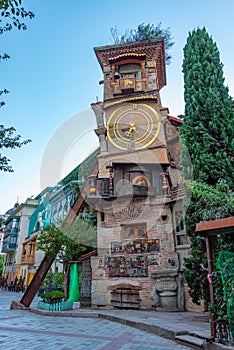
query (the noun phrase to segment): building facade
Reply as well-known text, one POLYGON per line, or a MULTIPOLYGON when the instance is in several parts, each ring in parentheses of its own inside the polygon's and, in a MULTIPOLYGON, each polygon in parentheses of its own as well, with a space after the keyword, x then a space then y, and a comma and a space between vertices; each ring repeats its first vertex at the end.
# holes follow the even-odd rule
POLYGON ((20 263, 20 275, 24 277, 26 287, 29 285, 34 275, 44 256, 44 253, 36 248, 36 243, 37 237, 41 230, 42 230, 51 223, 51 206, 49 202, 51 193, 53 187, 46 187, 35 199, 38 205, 30 216, 29 223, 26 236, 25 235, 24 240, 22 243, 20 254, 21 258, 20 263))
POLYGON ((56 225, 60 225, 62 221, 64 221, 75 202, 81 188, 85 182, 88 176, 90 171, 97 160, 97 157, 99 153, 99 148, 93 152, 82 162, 73 170, 56 185, 53 189, 51 193, 50 201, 51 207, 51 222, 56 225))
MULTIPOLYGON (((3 251, 6 255, 6 259, 4 269, 4 277, 8 277, 7 282, 8 286, 17 276, 17 280, 22 276, 26 288, 31 282, 44 257, 44 252, 37 249, 36 242, 39 233, 49 225, 53 224, 59 226, 65 219, 72 207, 80 190, 80 186, 85 182, 90 170, 97 159, 98 151, 97 149, 55 186, 46 188, 34 199, 27 199, 26 202, 20 205, 17 204, 4 218, 7 218, 4 223, 4 230, 3 251)), ((51 267, 51 272, 63 272, 63 266, 59 258, 56 258, 51 267)), ((84 203, 80 214, 84 220, 89 219, 89 212, 84 203)))
POLYGON ((3 241, 4 237, 4 223, 8 216, 8 214, 1 214, 0 217, 0 254, 2 254, 3 241))
POLYGON ((30 217, 38 205, 38 201, 34 199, 28 198, 24 203, 16 206, 16 207, 4 222, 4 235, 2 252, 6 254, 3 276, 6 278, 6 276, 9 284, 14 281, 16 277, 19 279, 21 275, 21 255, 23 243, 27 234, 29 225, 30 217))
POLYGON ((166 83, 164 44, 163 39, 157 38, 151 40, 94 48, 95 52, 103 72, 104 78, 100 83, 104 83, 104 100, 91 105, 98 121, 96 131, 100 144, 100 152, 98 158, 98 175, 94 174, 90 177, 88 203, 97 211, 97 234, 98 256, 91 259, 92 269, 92 306, 104 308, 126 308, 168 310, 184 310, 184 289, 181 271, 183 258, 189 247, 184 225, 182 202, 184 193, 180 178, 180 170, 178 166, 179 138, 178 128, 182 122, 179 118, 169 117, 168 109, 161 105, 160 90, 166 83))

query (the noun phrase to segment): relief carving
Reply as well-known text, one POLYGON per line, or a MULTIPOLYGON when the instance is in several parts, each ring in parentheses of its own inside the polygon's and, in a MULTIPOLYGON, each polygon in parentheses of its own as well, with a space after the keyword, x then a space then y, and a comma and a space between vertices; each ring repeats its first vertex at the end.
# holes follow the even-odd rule
POLYGON ((117 220, 121 220, 138 218, 140 214, 145 213, 146 211, 146 205, 141 205, 143 206, 128 206, 118 211, 113 213, 114 219, 117 220))
POLYGON ((156 281, 155 287, 156 285, 156 290, 160 292, 165 291, 173 291, 177 289, 177 283, 174 281, 156 281))

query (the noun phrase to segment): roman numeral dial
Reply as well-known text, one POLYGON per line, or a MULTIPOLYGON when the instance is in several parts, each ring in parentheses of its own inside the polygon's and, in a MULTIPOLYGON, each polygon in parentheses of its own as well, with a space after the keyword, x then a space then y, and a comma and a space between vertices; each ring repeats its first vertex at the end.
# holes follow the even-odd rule
POLYGON ((148 147, 155 141, 159 134, 160 128, 160 122, 158 114, 155 109, 150 106, 146 104, 139 103, 135 104, 126 103, 117 109, 112 113, 108 119, 106 127, 107 129, 107 136, 112 145, 116 147, 121 150, 128 150, 134 147, 134 150, 138 150, 143 149, 148 147))

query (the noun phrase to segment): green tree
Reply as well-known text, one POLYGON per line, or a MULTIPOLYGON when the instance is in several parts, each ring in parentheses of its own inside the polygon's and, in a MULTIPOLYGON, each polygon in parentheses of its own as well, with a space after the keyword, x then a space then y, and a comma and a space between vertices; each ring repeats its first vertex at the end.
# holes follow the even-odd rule
MULTIPOLYGON (((189 178, 192 174, 195 181, 193 184, 191 201, 186 216, 186 229, 191 241, 191 249, 189 258, 185 259, 185 276, 190 288, 190 294, 194 302, 199 304, 202 299, 209 301, 209 297, 206 266, 207 259, 206 254, 205 240, 195 234, 196 222, 212 220, 233 215, 233 191, 234 165, 234 122, 233 103, 227 88, 224 84, 223 69, 218 49, 212 38, 208 34, 205 28, 198 29, 189 34, 184 50, 183 70, 184 76, 184 88, 185 110, 184 121, 181 129, 181 135, 191 158, 192 169, 186 166, 186 157, 181 156, 181 162, 183 166, 185 178, 189 178)), ((221 242, 215 243, 219 247, 221 242)), ((226 247, 230 246, 227 241, 226 247)))
POLYGON ((55 272, 53 276, 53 279, 55 288, 60 289, 64 288, 63 287, 64 281, 64 276, 62 272, 55 272))
MULTIPOLYGON (((0 151, 4 149, 12 149, 19 148, 24 145, 32 141, 29 139, 23 141, 20 141, 21 137, 20 135, 15 135, 15 128, 13 127, 6 128, 4 125, 0 125, 0 151)), ((9 165, 10 159, 9 159, 5 156, 0 154, 0 171, 8 172, 12 172, 14 171, 12 167, 12 166, 9 165)))
MULTIPOLYGON (((192 199, 186 214, 186 230, 190 237, 191 245, 190 256, 184 260, 184 274, 190 289, 189 292, 192 298, 193 302, 199 305, 201 300, 209 301, 209 289, 207 277, 207 260, 205 238, 200 236, 195 233, 196 225, 199 222, 224 218, 234 215, 234 193, 224 180, 220 180, 216 186, 209 185, 205 183, 195 181, 187 183, 187 186, 192 186, 192 199)), ((232 237, 228 236, 221 236, 214 240, 213 242, 217 247, 232 251, 234 246, 231 245, 232 237)))
POLYGON ((223 69, 218 49, 213 40, 204 28, 195 30, 189 34, 184 50, 183 70, 184 76, 184 89, 185 109, 184 122, 181 128, 181 134, 190 155, 193 168, 193 175, 195 180, 205 182, 208 184, 215 185, 219 179, 224 179, 233 187, 234 169, 234 114, 232 98, 229 96, 228 89, 224 84, 223 69))
POLYGON ((19 30, 21 29, 26 31, 27 27, 25 23, 20 21, 28 17, 30 19, 34 17, 34 12, 25 10, 22 6, 22 0, 0 0, 1 17, 0 24, 0 34, 5 33, 3 32, 10 31, 13 27, 17 27, 18 31, 19 30))
POLYGON ((111 33, 112 41, 116 44, 120 44, 124 43, 137 41, 151 39, 151 38, 162 37, 164 38, 165 49, 166 55, 166 64, 170 64, 171 60, 171 57, 169 53, 170 50, 174 44, 172 40, 171 31, 170 33, 170 28, 163 29, 162 27, 162 23, 161 22, 156 25, 152 24, 145 24, 143 23, 138 25, 137 29, 126 30, 124 34, 120 34, 117 28, 118 27, 111 28, 111 33))
MULTIPOLYGON (((21 21, 27 18, 33 19, 34 15, 31 11, 27 11, 21 6, 23 1, 19 0, 2 0, 0 3, 1 18, 0 21, 0 34, 3 34, 15 28, 19 30, 26 30, 27 28, 26 24, 21 21)), ((7 149, 13 149, 18 148, 32 141, 28 139, 20 142, 21 137, 20 135, 16 135, 15 132, 16 131, 14 127, 5 127, 4 125, 0 125, 0 151, 7 149)), ((0 171, 13 172, 13 168, 9 165, 10 159, 0 153, 0 171)), ((0 54, 0 61, 9 59, 11 57, 6 53, 2 53, 4 54, 0 54)), ((5 88, 0 91, 0 97, 10 92, 5 88)), ((5 101, 0 101, 0 107, 5 105, 5 101)))
POLYGON ((0 278, 2 276, 3 272, 4 265, 5 261, 5 255, 1 254, 0 255, 0 278))
POLYGON ((64 285, 65 299, 67 299, 68 293, 67 289, 68 283, 68 275, 69 271, 70 261, 77 259, 83 254, 91 251, 96 248, 96 228, 90 225, 86 222, 80 218, 77 219, 72 226, 68 225, 66 222, 62 223, 61 227, 57 227, 53 225, 47 227, 38 235, 37 240, 37 249, 42 250, 48 258, 53 258, 58 257, 63 264, 64 274, 64 285))

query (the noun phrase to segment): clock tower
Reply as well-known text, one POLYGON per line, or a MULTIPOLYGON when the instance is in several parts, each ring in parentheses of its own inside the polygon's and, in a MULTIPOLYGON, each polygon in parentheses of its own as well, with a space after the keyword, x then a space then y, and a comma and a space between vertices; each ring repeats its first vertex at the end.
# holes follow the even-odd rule
POLYGON ((178 159, 179 141, 178 127, 182 120, 168 116, 168 109, 161 106, 160 91, 166 84, 164 41, 161 37, 142 41, 98 47, 94 50, 103 72, 104 78, 100 82, 104 88, 104 101, 91 104, 97 120, 96 132, 100 143, 100 153, 98 157, 98 175, 90 178, 90 193, 87 199, 89 203, 97 211, 97 233, 98 255, 92 258, 92 306, 103 308, 153 308, 161 310, 183 310, 183 288, 180 275, 181 264, 180 257, 182 253, 178 251, 179 239, 184 239, 183 246, 187 244, 181 203, 182 195, 179 179, 178 159))

